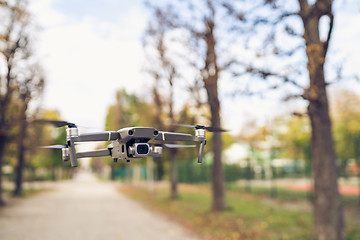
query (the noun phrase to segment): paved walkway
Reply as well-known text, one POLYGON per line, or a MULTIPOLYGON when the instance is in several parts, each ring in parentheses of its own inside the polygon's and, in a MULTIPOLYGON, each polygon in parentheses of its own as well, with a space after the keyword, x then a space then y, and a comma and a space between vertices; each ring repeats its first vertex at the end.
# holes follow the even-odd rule
POLYGON ((100 182, 95 179, 90 173, 79 173, 76 180, 64 183, 57 184, 54 191, 39 194, 17 202, 0 210, 0 240, 37 240, 41 239, 52 240, 97 240, 101 239, 112 240, 120 239, 129 240, 153 239, 160 240, 188 240, 194 240, 198 239, 177 224, 172 222, 164 216, 152 213, 125 197, 121 193, 117 192, 113 184, 100 182))

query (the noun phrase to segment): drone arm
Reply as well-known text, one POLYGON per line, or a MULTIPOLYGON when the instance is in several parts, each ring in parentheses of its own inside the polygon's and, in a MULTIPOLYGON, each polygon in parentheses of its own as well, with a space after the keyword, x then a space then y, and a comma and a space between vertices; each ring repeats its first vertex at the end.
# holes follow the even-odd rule
MULTIPOLYGON (((77 161, 77 157, 92 157, 94 155, 86 156, 84 154, 84 153, 77 154, 75 150, 75 142, 79 142, 98 141, 112 141, 118 139, 120 139, 120 135, 119 133, 114 131, 95 133, 88 134, 84 134, 77 136, 77 132, 76 128, 67 128, 71 130, 69 130, 69 136, 67 136, 68 141, 67 142, 71 164, 72 167, 76 167, 78 166, 77 161), (73 136, 71 131, 72 129, 76 130, 74 134, 73 136)), ((100 156, 95 154, 101 154, 98 152, 94 153, 91 153, 96 155, 93 157, 100 156)), ((107 156, 110 154, 108 153, 105 155, 100 155, 103 156, 107 156)), ((103 154, 105 153, 100 153, 103 154)))
POLYGON ((100 150, 90 151, 84 152, 80 152, 76 153, 77 158, 95 157, 110 156, 111 156, 111 153, 109 149, 102 149, 100 150))
POLYGON ((179 133, 164 132, 160 132, 157 138, 155 138, 155 140, 164 141, 187 141, 200 142, 199 152, 198 159, 198 163, 201 163, 203 158, 204 152, 204 148, 206 144, 205 136, 202 134, 195 136, 189 134, 179 133))
POLYGON ((69 138, 71 139, 68 142, 68 146, 70 159, 71 165, 72 167, 76 167, 78 166, 77 161, 77 157, 76 155, 74 142, 73 138, 69 138))
POLYGON ((204 152, 204 148, 206 144, 206 140, 202 140, 204 141, 201 141, 199 149, 198 162, 198 163, 202 163, 203 156, 204 152))
POLYGON ((115 131, 106 131, 108 132, 93 133, 87 134, 83 134, 76 137, 75 136, 75 141, 78 142, 98 141, 111 141, 116 140, 121 138, 119 133, 115 131))
POLYGON ((155 140, 164 141, 187 141, 198 142, 199 140, 199 138, 195 136, 188 134, 181 133, 163 132, 159 132, 159 134, 155 139, 155 140))
POLYGON ((148 156, 156 158, 158 158, 162 157, 162 154, 157 152, 150 152, 148 156))

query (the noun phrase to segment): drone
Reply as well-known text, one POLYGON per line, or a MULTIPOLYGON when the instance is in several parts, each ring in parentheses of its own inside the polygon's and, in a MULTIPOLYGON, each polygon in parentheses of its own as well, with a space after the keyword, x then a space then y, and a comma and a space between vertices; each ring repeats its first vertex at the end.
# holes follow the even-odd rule
POLYGON ((117 131, 108 131, 93 133, 79 134, 78 127, 73 123, 65 121, 39 119, 35 122, 42 123, 48 123, 58 127, 62 127, 66 126, 66 144, 62 145, 57 145, 45 146, 41 148, 53 148, 62 150, 62 160, 67 163, 70 159, 71 167, 78 167, 77 158, 84 158, 110 156, 115 163, 119 160, 125 160, 129 162, 134 159, 139 159, 150 156, 158 158, 162 156, 162 147, 173 148, 182 148, 195 147, 195 145, 186 145, 172 144, 175 142, 188 142, 199 143, 198 163, 202 163, 204 152, 204 148, 206 144, 205 131, 214 132, 224 132, 225 130, 218 127, 208 127, 200 125, 196 125, 176 124, 179 126, 193 128, 195 129, 195 135, 188 134, 184 133, 161 131, 151 127, 129 127, 123 128, 117 131), (93 142, 95 141, 112 141, 105 149, 81 152, 76 152, 75 143, 84 142, 93 142))

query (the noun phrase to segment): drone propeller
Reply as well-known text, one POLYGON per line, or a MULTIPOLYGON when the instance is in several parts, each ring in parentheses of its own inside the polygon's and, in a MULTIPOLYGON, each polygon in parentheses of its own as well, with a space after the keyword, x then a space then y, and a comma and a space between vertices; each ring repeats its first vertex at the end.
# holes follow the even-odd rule
MULTIPOLYGON (((69 154, 69 145, 65 144, 63 145, 54 145, 46 146, 42 146, 39 148, 52 149, 61 149, 62 151, 62 158, 64 162, 66 162, 70 159, 71 161, 69 154)), ((77 165, 76 161, 75 164, 72 159, 72 166, 77 166, 77 165)))
POLYGON ((200 129, 204 129, 210 132, 227 132, 228 130, 223 129, 219 127, 215 127, 209 126, 208 127, 200 125, 196 125, 180 124, 176 124, 176 126, 178 126, 190 128, 200 129))
POLYGON ((54 145, 46 146, 42 146, 39 148, 52 149, 59 149, 68 148, 68 145, 64 144, 66 145, 54 145))
POLYGON ((47 124, 51 124, 55 126, 55 127, 59 127, 68 126, 69 128, 73 128, 77 126, 73 123, 65 121, 59 120, 55 120, 41 119, 37 119, 33 121, 36 123, 47 124))

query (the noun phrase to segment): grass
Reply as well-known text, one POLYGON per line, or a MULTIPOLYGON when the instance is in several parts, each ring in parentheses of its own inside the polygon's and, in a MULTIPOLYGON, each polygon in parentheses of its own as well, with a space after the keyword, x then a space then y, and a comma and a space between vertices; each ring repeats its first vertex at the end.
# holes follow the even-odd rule
MULTIPOLYGON (((22 196, 19 197, 29 197, 43 192, 50 191, 50 189, 48 188, 24 188, 23 191, 22 196)), ((14 197, 13 193, 14 189, 10 188, 4 188, 4 194, 11 198, 14 197)))
MULTIPOLYGON (((312 196, 310 192, 302 191, 294 191, 279 187, 276 189, 276 195, 274 195, 275 193, 271 191, 273 190, 271 188, 265 187, 251 187, 250 191, 247 190, 245 186, 241 186, 233 184, 228 184, 227 187, 228 190, 233 191, 244 193, 250 193, 254 195, 263 196, 271 196, 276 199, 280 200, 289 201, 311 201, 312 196)), ((354 207, 359 206, 359 197, 357 196, 346 195, 342 195, 343 205, 347 207, 354 207)))
POLYGON ((198 189, 182 185, 180 188, 181 198, 178 200, 169 200, 169 193, 167 189, 157 189, 155 194, 148 192, 143 189, 126 187, 120 190, 133 198, 141 201, 149 207, 165 214, 189 228, 201 236, 206 239, 289 239, 311 239, 311 216, 309 212, 289 210, 284 209, 275 205, 262 203, 258 198, 251 195, 238 194, 233 192, 228 193, 227 200, 228 211, 214 213, 210 212, 211 199, 209 191, 201 187, 198 189))
MULTIPOLYGON (((284 200, 274 200, 263 195, 251 194, 235 191, 228 191, 226 200, 228 208, 226 211, 214 213, 210 211, 211 201, 211 194, 208 187, 189 185, 179 185, 180 198, 177 200, 169 200, 169 192, 167 188, 157 188, 151 193, 144 188, 125 186, 121 187, 120 191, 141 202, 151 209, 162 213, 190 229, 204 239, 209 239, 213 240, 222 239, 266 239, 270 240, 301 239, 312 239, 312 216, 311 209, 306 201, 298 200, 289 202, 284 200)), ((351 220, 347 222, 347 240, 360 239, 360 224, 359 213, 355 213, 351 220)))

